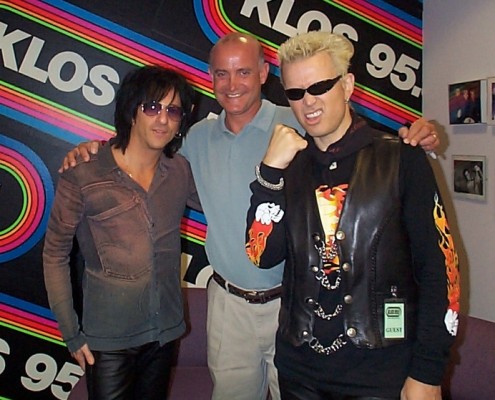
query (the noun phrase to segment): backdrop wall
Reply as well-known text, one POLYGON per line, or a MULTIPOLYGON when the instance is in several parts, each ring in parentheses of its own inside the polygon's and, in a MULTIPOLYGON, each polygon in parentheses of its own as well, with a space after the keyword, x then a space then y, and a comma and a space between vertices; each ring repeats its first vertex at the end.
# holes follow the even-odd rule
MULTIPOLYGON (((277 46, 291 35, 312 29, 331 30, 348 35, 357 48, 352 67, 357 82, 352 101, 354 108, 378 126, 391 131, 421 115, 422 93, 422 1, 385 1, 265 0, 224 1, 220 0, 158 1, 86 0, 74 1, 0 0, 0 399, 65 399, 82 372, 70 358, 48 306, 43 282, 41 257, 44 234, 58 176, 57 170, 65 153, 77 143, 91 139, 107 139, 113 135, 112 123, 115 93, 124 75, 131 69, 147 64, 158 64, 177 69, 185 75, 198 93, 198 118, 219 112, 207 70, 208 51, 221 35, 236 30, 252 33, 260 39, 271 67, 271 76, 264 88, 264 97, 283 104, 276 55, 277 46)), ((202 214, 188 210, 183 217, 182 238, 184 257, 184 279, 187 284, 203 286, 210 272, 203 248, 207 222, 202 214)), ((75 277, 82 262, 74 253, 75 277)))

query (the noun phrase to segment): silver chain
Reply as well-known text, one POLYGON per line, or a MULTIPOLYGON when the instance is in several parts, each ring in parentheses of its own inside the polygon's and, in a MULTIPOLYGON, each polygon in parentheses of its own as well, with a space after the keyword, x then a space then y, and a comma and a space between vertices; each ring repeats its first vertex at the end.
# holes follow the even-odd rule
MULTIPOLYGON (((333 354, 347 344, 343 334, 341 334, 336 338, 335 338, 330 346, 325 347, 320 343, 318 339, 314 337, 308 344, 316 353, 327 355, 333 354)), ((339 288, 341 281, 340 268, 336 270, 338 275, 333 284, 330 281, 327 276, 321 268, 315 273, 315 278, 320 282, 321 286, 328 290, 335 290, 339 288)), ((314 244, 316 249, 317 250, 321 260, 333 260, 338 255, 338 251, 336 242, 333 243, 328 254, 325 250, 325 243, 321 240, 320 240, 314 244)), ((321 305, 317 303, 317 307, 314 310, 315 315, 323 319, 328 321, 340 314, 343 308, 342 304, 338 304, 332 313, 326 313, 321 305)))
MULTIPOLYGON (((335 290, 340 287, 341 277, 340 272, 340 268, 336 270, 338 275, 333 285, 324 272, 321 268, 315 273, 315 277, 325 289, 330 290, 335 290)), ((335 241, 331 247, 329 255, 325 254, 325 243, 321 240, 314 244, 316 249, 317 250, 321 260, 329 259, 332 260, 337 256, 337 245, 335 241)))
POLYGON ((332 319, 334 317, 340 314, 343 308, 341 304, 338 304, 335 309, 333 313, 329 314, 327 314, 324 310, 321 305, 318 304, 317 308, 313 312, 319 317, 323 319, 328 321, 332 319))
POLYGON ((329 355, 336 352, 337 351, 347 344, 347 341, 343 339, 344 335, 340 334, 332 343, 330 346, 325 347, 321 344, 317 338, 314 338, 308 343, 311 348, 318 353, 321 354, 329 355))
POLYGON ((336 279, 334 284, 331 284, 326 274, 320 274, 316 275, 315 273, 315 278, 320 281, 321 286, 328 290, 336 290, 340 285, 341 279, 342 279, 340 275, 340 270, 341 269, 337 270, 338 275, 336 279))

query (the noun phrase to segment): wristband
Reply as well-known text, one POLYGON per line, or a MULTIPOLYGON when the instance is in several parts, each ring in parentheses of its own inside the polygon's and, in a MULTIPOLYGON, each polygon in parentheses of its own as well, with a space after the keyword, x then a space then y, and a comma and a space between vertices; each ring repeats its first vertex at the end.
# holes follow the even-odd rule
POLYGON ((275 184, 267 181, 261 176, 260 170, 260 166, 258 163, 255 168, 255 173, 257 181, 264 187, 272 190, 277 191, 282 190, 284 186, 284 181, 283 177, 279 179, 279 183, 275 184))

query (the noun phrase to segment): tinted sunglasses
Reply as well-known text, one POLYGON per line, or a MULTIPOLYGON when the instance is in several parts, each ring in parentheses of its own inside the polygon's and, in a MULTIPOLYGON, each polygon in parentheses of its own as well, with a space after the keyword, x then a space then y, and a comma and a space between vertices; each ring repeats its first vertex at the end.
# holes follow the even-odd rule
POLYGON ((164 108, 169 118, 176 122, 180 122, 183 117, 184 117, 185 113, 182 107, 174 105, 163 106, 160 102, 152 101, 153 102, 143 103, 141 106, 143 113, 150 117, 158 116, 164 108))
POLYGON ((285 94, 288 99, 292 101, 296 101, 302 99, 306 92, 314 96, 322 95, 322 94, 326 93, 331 90, 334 86, 341 78, 341 76, 338 76, 332 79, 323 80, 315 83, 311 85, 306 89, 298 88, 291 88, 285 90, 285 94))

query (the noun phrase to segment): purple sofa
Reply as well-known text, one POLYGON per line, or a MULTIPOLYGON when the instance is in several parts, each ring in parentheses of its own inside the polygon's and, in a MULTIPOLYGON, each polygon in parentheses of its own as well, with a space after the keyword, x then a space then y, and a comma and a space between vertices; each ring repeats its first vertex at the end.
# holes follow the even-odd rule
POLYGON ((495 399, 495 323, 470 316, 460 315, 458 333, 442 388, 444 399, 453 400, 488 400, 495 399))
POLYGON ((198 288, 189 288, 184 290, 186 317, 188 324, 188 331, 180 343, 176 367, 174 368, 169 396, 169 400, 210 400, 213 389, 213 385, 207 364, 206 347, 206 316, 207 306, 206 289, 198 288))
MULTIPOLYGON (((168 400, 210 400, 212 395, 213 385, 208 369, 206 355, 206 312, 207 306, 206 289, 200 288, 188 288, 184 290, 186 317, 188 325, 188 329, 185 337, 181 340, 178 351, 176 365, 173 370, 171 380, 171 385, 168 400)), ((74 387, 68 398, 70 400, 87 400, 86 382, 83 376, 74 387)))
MULTIPOLYGON (((470 316, 460 315, 458 333, 442 388, 444 400, 490 400, 495 399, 495 323, 470 316)), ((206 289, 189 288, 184 290, 186 315, 188 323, 188 331, 180 344, 176 365, 173 372, 169 400, 210 400, 213 386, 207 366, 206 353, 206 310, 207 306, 206 289)), ((82 377, 69 396, 69 400, 87 400, 84 377, 82 377)))

